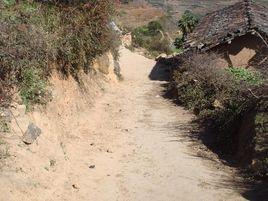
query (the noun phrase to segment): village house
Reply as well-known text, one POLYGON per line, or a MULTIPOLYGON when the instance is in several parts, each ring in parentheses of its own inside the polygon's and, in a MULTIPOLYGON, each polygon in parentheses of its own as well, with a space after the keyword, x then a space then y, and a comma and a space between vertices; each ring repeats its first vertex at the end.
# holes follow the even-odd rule
POLYGON ((189 36, 185 45, 187 49, 194 49, 203 52, 212 51, 220 54, 219 63, 222 67, 232 66, 239 67, 244 67, 253 66, 257 68, 266 69, 268 62, 268 9, 263 5, 250 0, 245 0, 235 4, 208 14, 202 19, 193 32, 189 36))

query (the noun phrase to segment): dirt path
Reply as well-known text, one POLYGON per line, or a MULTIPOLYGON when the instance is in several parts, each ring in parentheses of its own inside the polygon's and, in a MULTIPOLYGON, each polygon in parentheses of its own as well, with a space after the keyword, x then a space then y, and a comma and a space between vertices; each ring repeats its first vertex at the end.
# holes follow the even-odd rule
POLYGON ((6 185, 0 192, 4 191, 6 186, 7 195, 0 194, 0 200, 6 201, 29 200, 34 201, 38 200, 43 201, 113 201, 223 201, 228 200, 236 201, 245 200, 226 182, 231 177, 227 172, 211 167, 202 159, 194 156, 189 146, 190 142, 185 141, 183 135, 187 130, 187 126, 192 117, 190 114, 161 97, 161 81, 151 81, 148 76, 155 62, 122 48, 120 61, 123 71, 124 81, 113 87, 98 101, 95 106, 80 119, 70 134, 61 145, 65 155, 65 160, 58 160, 53 170, 46 173, 38 171, 22 176, 24 183, 17 183, 18 176, 11 181, 5 177, 1 177, 6 185), (14 189, 10 190, 12 184, 14 189))

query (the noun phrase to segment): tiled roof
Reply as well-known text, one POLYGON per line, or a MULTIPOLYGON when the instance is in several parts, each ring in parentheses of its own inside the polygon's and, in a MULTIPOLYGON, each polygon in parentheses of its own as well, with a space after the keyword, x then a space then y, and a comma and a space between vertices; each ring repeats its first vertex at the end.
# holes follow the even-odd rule
POLYGON ((217 11, 207 14, 196 27, 193 33, 189 35, 186 43, 186 47, 191 48, 197 48, 201 50, 206 50, 216 46, 219 44, 228 42, 238 36, 244 35, 247 33, 256 31, 262 35, 267 41, 268 37, 268 10, 265 6, 256 3, 251 0, 245 0, 235 4, 217 11))

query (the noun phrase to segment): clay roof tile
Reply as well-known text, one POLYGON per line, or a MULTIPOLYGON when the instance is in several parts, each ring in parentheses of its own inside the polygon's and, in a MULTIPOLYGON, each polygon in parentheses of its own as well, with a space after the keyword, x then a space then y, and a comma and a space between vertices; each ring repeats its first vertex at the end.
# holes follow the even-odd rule
POLYGON ((185 46, 189 48, 195 48, 207 50, 221 43, 227 42, 235 38, 235 37, 243 35, 250 32, 257 31, 264 35, 267 40, 268 38, 268 9, 264 5, 258 4, 251 0, 245 0, 235 4, 213 12, 206 15, 197 26, 193 32, 187 39, 185 46))

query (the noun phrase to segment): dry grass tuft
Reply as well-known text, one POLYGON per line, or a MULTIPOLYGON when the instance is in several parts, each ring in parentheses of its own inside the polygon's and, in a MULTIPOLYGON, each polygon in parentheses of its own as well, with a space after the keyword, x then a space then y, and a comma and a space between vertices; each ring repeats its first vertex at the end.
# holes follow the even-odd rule
POLYGON ((47 79, 55 65, 59 72, 66 77, 70 75, 78 80, 78 71, 89 72, 93 59, 109 50, 117 50, 116 36, 109 25, 111 17, 114 13, 114 6, 113 1, 104 0, 90 1, 61 1, 57 0, 43 1, 33 1, 31 0, 19 1, 8 0, 0 2, 0 29, 1 33, 0 38, 0 84, 0 92, 1 104, 8 103, 10 95, 15 88, 19 90, 23 100, 26 105, 37 104, 41 104, 45 102, 47 79))

